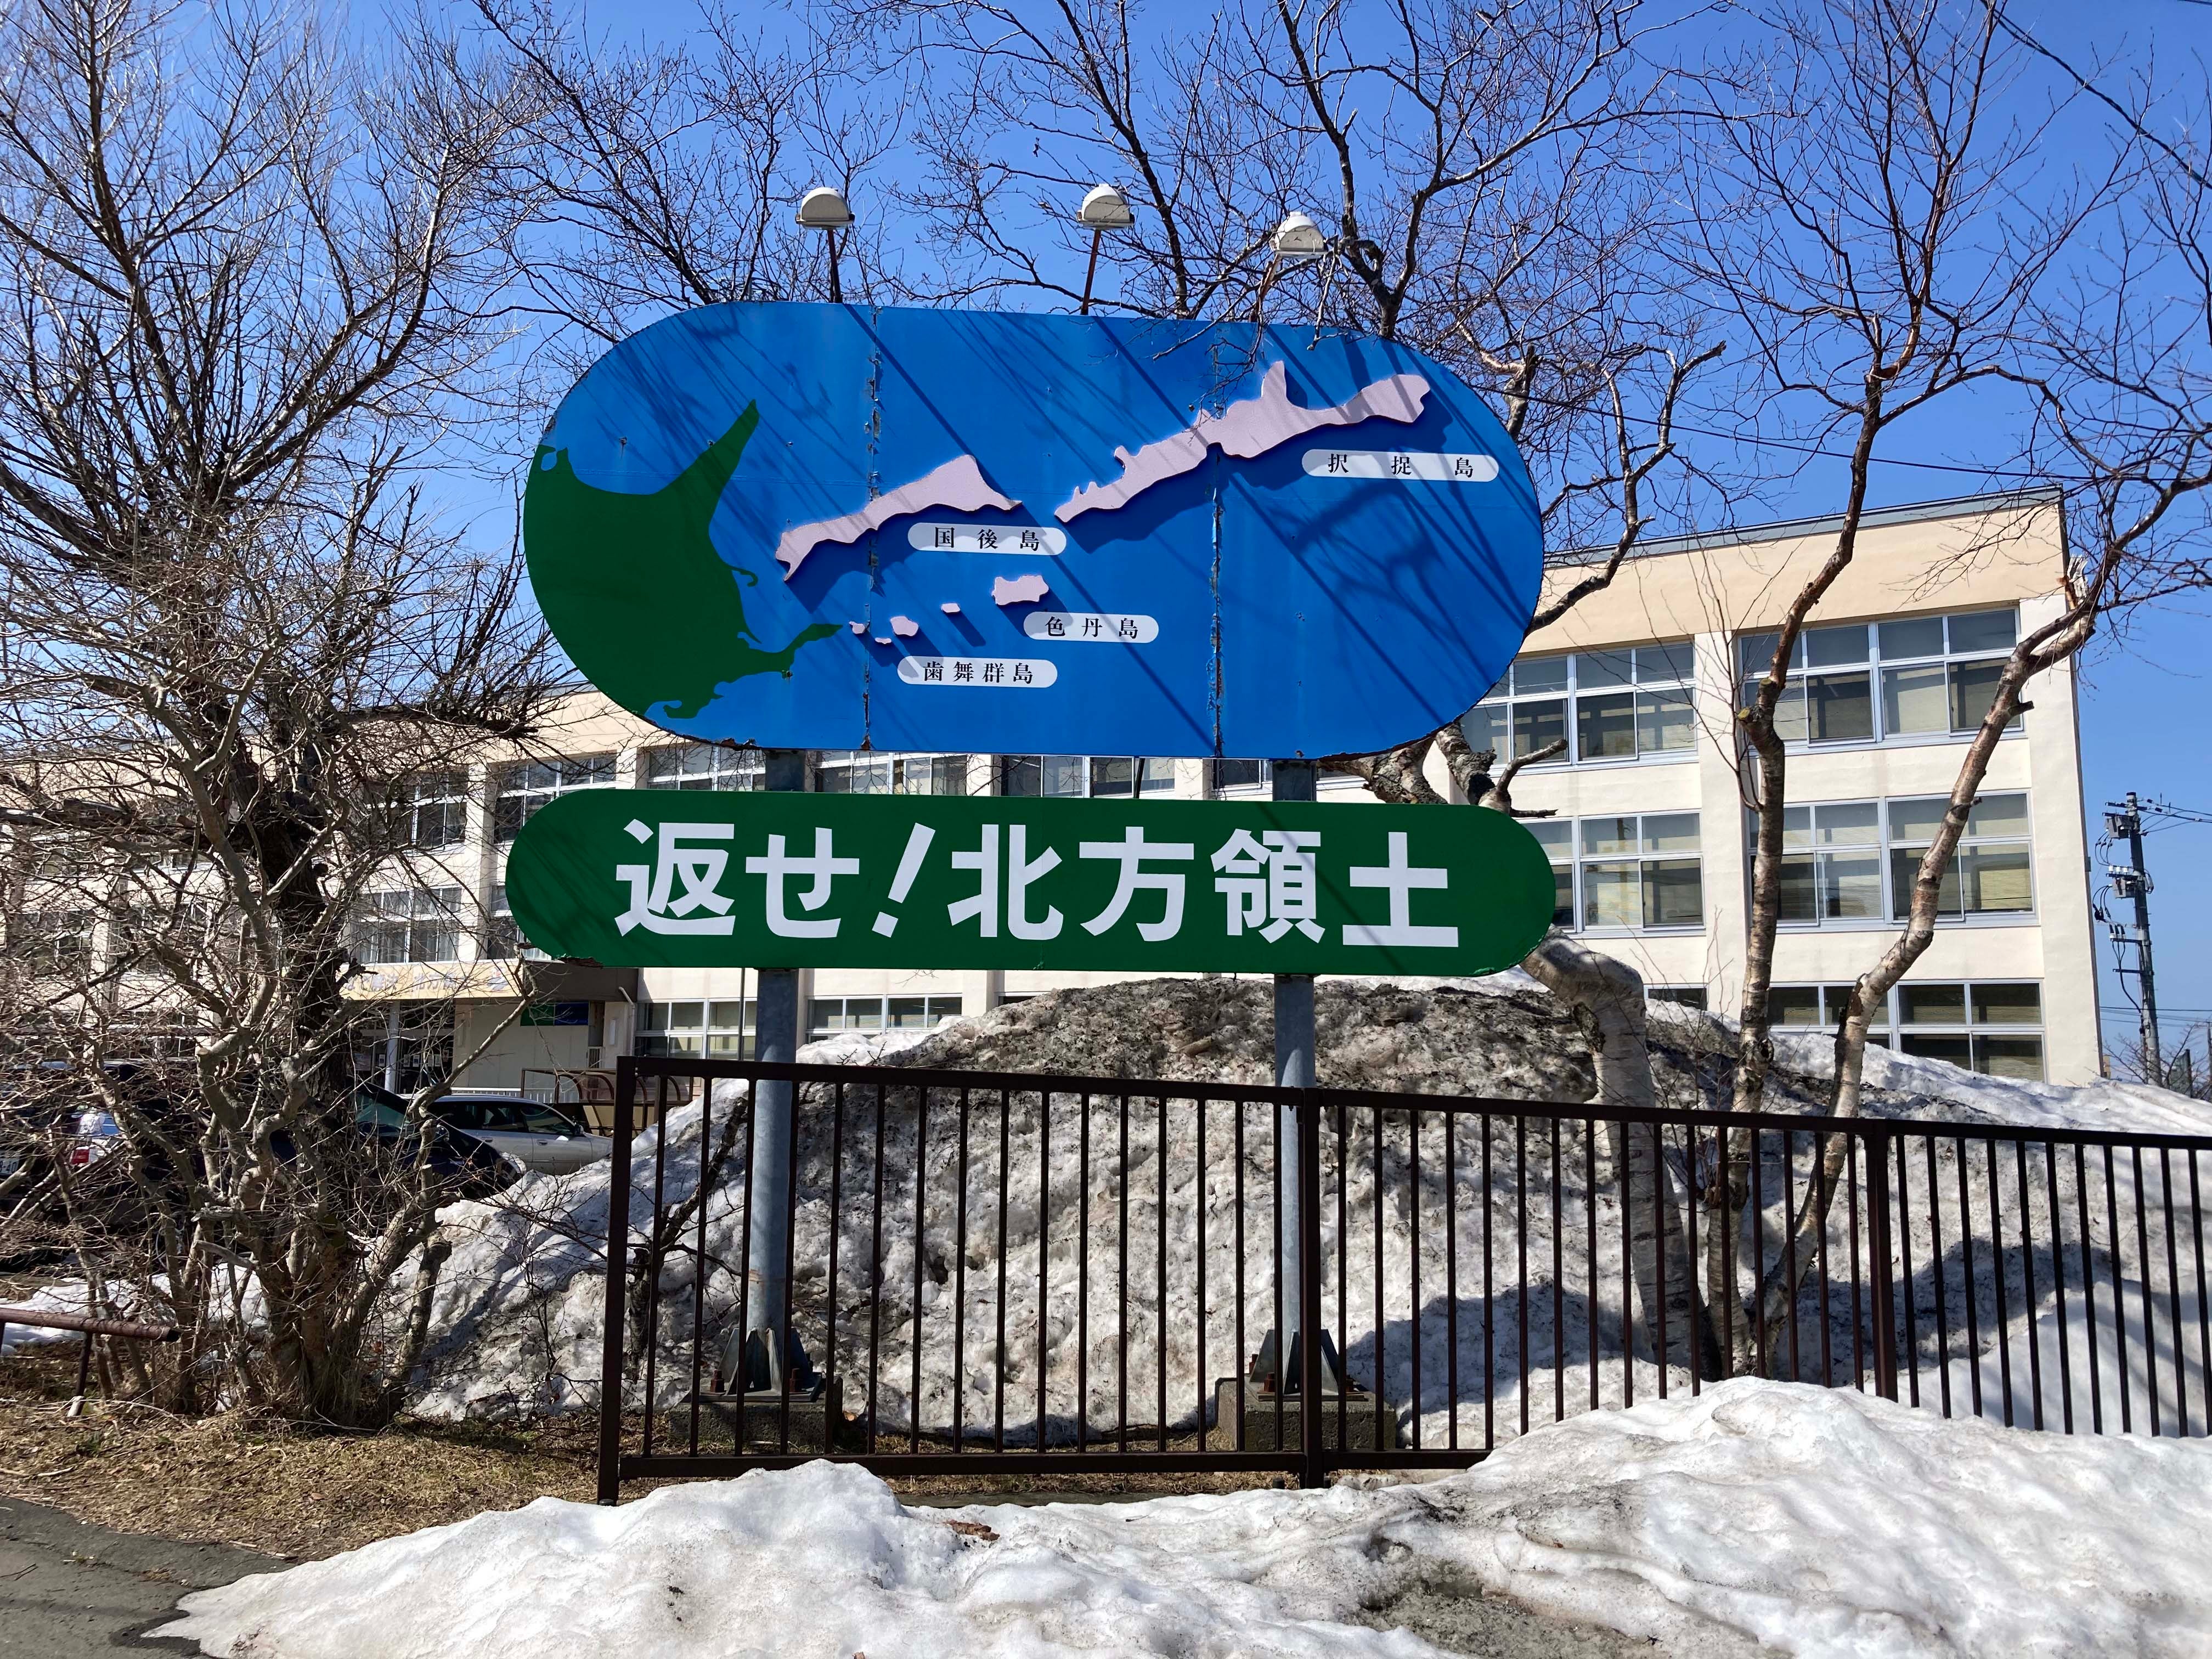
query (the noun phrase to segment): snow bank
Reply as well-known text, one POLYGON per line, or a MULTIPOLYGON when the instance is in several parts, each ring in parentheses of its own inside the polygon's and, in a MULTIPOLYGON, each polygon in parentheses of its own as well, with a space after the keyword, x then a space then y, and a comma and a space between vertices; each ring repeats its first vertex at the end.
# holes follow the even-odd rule
POLYGON ((1172 1498, 1128 1505, 909 1510, 866 1473, 829 1464, 664 1490, 615 1510, 550 1499, 188 1596, 165 1635, 198 1641, 205 1653, 276 1659, 636 1651, 671 1659, 1101 1654, 1427 1656, 1439 1650, 1413 1634, 1346 1623, 1413 1598, 1489 1594, 1699 1655, 1766 1649, 1821 1659, 2122 1653, 2174 1659, 2212 1648, 2212 1447, 2011 1434, 1975 1421, 1947 1422, 1856 1394, 1744 1379, 1686 1399, 1584 1416, 1516 1442, 1477 1469, 1420 1486, 1172 1498))

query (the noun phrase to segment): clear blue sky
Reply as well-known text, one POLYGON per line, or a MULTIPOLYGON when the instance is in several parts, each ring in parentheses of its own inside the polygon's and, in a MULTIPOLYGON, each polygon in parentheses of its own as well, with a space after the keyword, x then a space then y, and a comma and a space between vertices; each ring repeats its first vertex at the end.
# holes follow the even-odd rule
MULTIPOLYGON (((2140 614, 2123 638, 2100 640, 2082 662, 2081 742, 2091 840, 2100 830, 2102 804, 2130 791, 2212 812, 2212 653, 2206 650, 2208 603, 2140 614)), ((2167 1048, 2212 1017, 2212 826, 2172 828, 2153 835, 2147 858, 2157 884, 2152 902, 2167 1048)), ((2013 15, 2052 48, 2085 68, 2095 58, 2140 61, 2151 52, 2164 69, 2202 75, 2201 61, 2212 58, 2212 3, 2203 0, 2016 0, 2013 15)), ((1974 467, 2011 454, 2017 410, 1996 398, 1978 405, 1946 406, 1940 430, 1899 434, 1889 454, 1921 465, 1886 465, 1876 471, 1876 505, 1966 494, 1988 485, 1974 467), (1929 470, 1929 463, 1956 464, 1958 472, 1929 470)), ((689 0, 632 0, 629 4, 592 9, 593 24, 617 38, 677 40, 695 27, 697 13, 689 0)), ((1772 494, 1776 517, 1832 512, 1842 483, 1840 466, 1815 462, 1772 494)), ((2099 147, 2095 122, 2081 119, 2057 128, 2046 161, 2055 169, 2094 165, 2099 147)), ((2135 1021, 2100 935, 2101 993, 2108 1039, 2131 1037, 2135 1021)), ((483 530, 504 536, 508 528, 498 511, 483 515, 483 530)), ((2203 1033, 2196 1040, 2200 1066, 2205 1062, 2203 1033)), ((1741 38, 1741 16, 1726 26, 1741 38)), ((761 7, 763 23, 776 12, 761 7)))

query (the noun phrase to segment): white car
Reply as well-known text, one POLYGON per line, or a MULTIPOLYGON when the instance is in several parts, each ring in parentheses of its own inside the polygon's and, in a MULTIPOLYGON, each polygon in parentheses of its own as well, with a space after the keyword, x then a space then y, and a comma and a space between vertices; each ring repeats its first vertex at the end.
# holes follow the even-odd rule
POLYGON ((521 1169, 548 1173, 567 1173, 611 1157, 611 1141, 592 1134, 579 1119, 562 1108, 510 1095, 455 1093, 441 1097, 429 1106, 430 1115, 483 1144, 521 1169))

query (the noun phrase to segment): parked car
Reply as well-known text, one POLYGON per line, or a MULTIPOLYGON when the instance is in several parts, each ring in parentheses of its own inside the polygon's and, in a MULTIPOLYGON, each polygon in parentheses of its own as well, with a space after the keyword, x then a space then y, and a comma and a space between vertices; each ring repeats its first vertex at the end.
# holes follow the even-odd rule
POLYGON ((539 1172, 568 1173, 611 1156, 611 1141, 592 1134, 578 1115, 562 1107, 505 1094, 455 1092, 432 1102, 428 1111, 438 1121, 493 1148, 520 1167, 539 1172))
MULTIPOLYGON (((434 1115, 433 1121, 425 1127, 430 1138, 428 1164, 433 1179, 460 1198, 485 1197, 510 1183, 523 1165, 489 1144, 487 1139, 457 1131, 434 1115)), ((409 1119, 404 1100, 375 1085, 363 1083, 356 1089, 356 1127, 373 1140, 380 1157, 412 1158, 418 1128, 409 1119)))

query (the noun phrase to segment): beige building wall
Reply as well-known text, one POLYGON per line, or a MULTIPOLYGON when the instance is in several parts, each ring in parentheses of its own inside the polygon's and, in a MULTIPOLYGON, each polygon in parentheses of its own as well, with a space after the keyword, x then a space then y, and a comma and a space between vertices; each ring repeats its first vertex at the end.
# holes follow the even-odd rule
MULTIPOLYGON (((1748 846, 1733 716, 1737 636, 1769 627, 1835 547, 1833 522, 1808 521, 1651 544, 1610 586, 1529 640, 1523 655, 1693 641, 1697 739, 1686 753, 1530 768, 1518 780, 1516 803, 1577 820, 1640 812, 1699 813, 1704 923, 1695 928, 1589 933, 1591 942, 1631 963, 1652 987, 1701 988, 1715 1011, 1735 1012, 1743 985, 1748 846)), ((2033 815, 2033 912, 1945 923, 1910 981, 2026 980, 2041 986, 2045 1073, 2056 1081, 2093 1077, 2100 1065, 2074 677, 2069 665, 2030 685, 2031 712, 1998 745, 1984 792, 2026 792, 2033 815)), ((1854 558, 1811 621, 1817 626, 2016 605, 2024 628, 2054 614, 2064 550, 2056 501, 2033 495, 1928 505, 1870 514, 1854 558)), ((1794 747, 1789 761, 1792 803, 1939 796, 1951 789, 1966 744, 1949 736, 1794 747)), ((953 997, 970 1013, 1005 999, 1115 975, 817 969, 805 975, 802 998, 953 997)), ((677 742, 586 690, 570 701, 562 724, 532 750, 535 754, 616 754, 617 787, 642 784, 645 750, 677 742)), ((1896 933, 1892 923, 1785 927, 1776 945, 1778 984, 1840 984, 1858 974, 1896 933)), ((733 1000, 753 988, 738 970, 646 970, 636 975, 635 1003, 610 1000, 595 1018, 600 1060, 633 1049, 643 1006, 733 1000)), ((502 878, 505 849, 491 834, 501 762, 478 770, 466 849, 444 858, 486 906, 502 878)), ((508 1084, 542 1052, 576 1046, 572 1030, 515 1027, 476 1075, 478 1082, 508 1084)), ((475 964, 473 939, 457 972, 483 980, 477 1024, 514 1005, 499 964, 475 964)), ((1173 797, 1207 793, 1206 763, 1177 762, 1173 797)), ((1352 804, 1371 799, 1352 779, 1324 779, 1322 798, 1352 804)), ((971 793, 989 791, 992 761, 973 757, 966 780, 971 793)))

